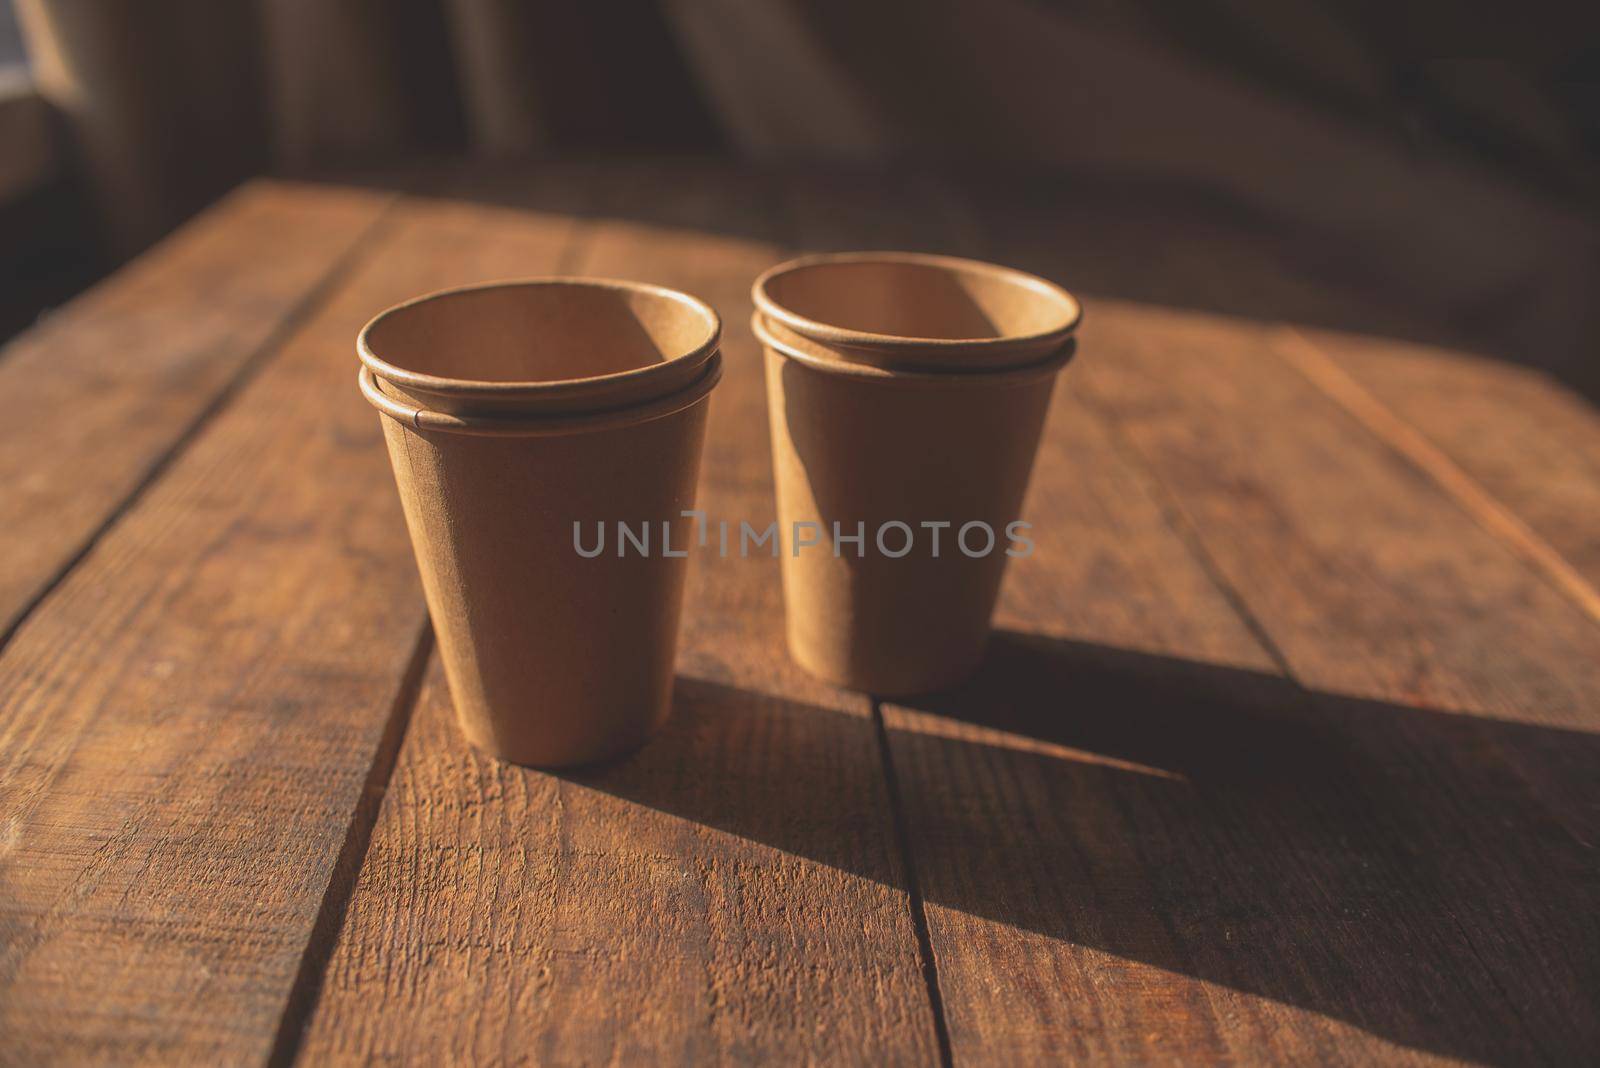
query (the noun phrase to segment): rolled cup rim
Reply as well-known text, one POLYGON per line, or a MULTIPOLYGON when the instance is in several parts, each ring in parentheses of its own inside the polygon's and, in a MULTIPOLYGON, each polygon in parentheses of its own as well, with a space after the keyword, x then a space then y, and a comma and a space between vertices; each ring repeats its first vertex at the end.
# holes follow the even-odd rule
POLYGON ((839 360, 819 351, 820 344, 792 333, 786 338, 775 332, 784 328, 768 322, 759 310, 752 314, 751 330, 763 345, 815 371, 886 385, 916 385, 955 388, 1014 385, 1059 372, 1076 354, 1076 339, 1068 336, 1044 358, 1027 364, 945 370, 907 370, 839 360))
POLYGON ((1022 270, 980 260, 940 254, 899 251, 862 251, 809 254, 786 261, 764 271, 753 283, 751 294, 758 311, 805 338, 863 354, 869 362, 898 361, 925 366, 961 362, 974 368, 1004 367, 1008 362, 1028 362, 1037 352, 1069 337, 1082 322, 1082 306, 1075 296, 1057 283, 1022 270), (770 292, 771 283, 783 276, 818 267, 861 263, 906 264, 936 268, 956 273, 984 274, 1053 300, 1065 310, 1060 324, 1044 330, 991 337, 939 338, 889 334, 839 326, 809 318, 784 306, 770 292))
POLYGON ((578 434, 643 423, 673 415, 707 398, 722 376, 721 350, 713 350, 701 375, 685 387, 643 403, 633 403, 607 409, 527 415, 460 414, 414 407, 383 392, 382 381, 365 365, 358 372, 358 385, 365 399, 383 415, 417 431, 461 434, 491 437, 533 437, 578 434))
POLYGON ((524 402, 534 411, 542 407, 569 412, 592 396, 598 410, 606 409, 606 398, 621 396, 648 403, 650 387, 659 380, 661 396, 677 392, 688 379, 698 380, 695 369, 719 350, 722 326, 720 315, 709 304, 681 291, 664 286, 619 279, 551 275, 489 281, 445 288, 414 297, 384 309, 367 322, 358 333, 357 350, 361 363, 377 380, 452 405, 479 404, 509 408, 524 402), (384 361, 371 347, 371 333, 385 321, 419 305, 469 293, 498 289, 538 288, 547 286, 582 287, 653 296, 674 302, 696 313, 706 325, 705 337, 691 349, 652 364, 606 374, 549 380, 498 381, 444 376, 409 370, 384 361))

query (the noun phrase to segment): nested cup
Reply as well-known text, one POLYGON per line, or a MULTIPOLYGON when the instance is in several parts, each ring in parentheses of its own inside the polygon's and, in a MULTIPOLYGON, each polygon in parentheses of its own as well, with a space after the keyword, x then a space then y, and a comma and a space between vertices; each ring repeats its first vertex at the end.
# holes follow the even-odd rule
POLYGON ((1079 304, 1058 286, 1022 272, 969 260, 904 253, 855 253, 803 258, 774 268, 756 280, 753 328, 764 346, 780 528, 788 539, 781 559, 790 654, 810 672, 840 685, 883 695, 911 694, 948 687, 971 673, 982 659, 1006 562, 1037 543, 1017 522, 1057 376, 1074 351, 1079 304))
POLYGON ((687 295, 648 285, 601 280, 539 279, 449 290, 403 304, 378 315, 359 335, 361 391, 378 410, 460 728, 473 744, 499 758, 535 766, 564 766, 604 759, 640 744, 668 714, 690 528, 682 513, 693 508, 709 395, 720 375, 720 322, 712 308, 687 295))

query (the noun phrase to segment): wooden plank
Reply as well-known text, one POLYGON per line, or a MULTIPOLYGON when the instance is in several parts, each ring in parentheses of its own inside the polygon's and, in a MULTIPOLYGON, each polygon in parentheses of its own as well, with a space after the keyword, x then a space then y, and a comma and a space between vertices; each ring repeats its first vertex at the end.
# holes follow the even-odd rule
POLYGON ((409 705, 400 699, 426 615, 374 413, 355 391, 354 332, 378 308, 418 292, 550 264, 570 233, 567 220, 438 204, 411 208, 356 272, 119 520, 18 630, 0 660, 0 1023, 10 1056, 29 1063, 234 1063, 268 1058, 287 1010, 290 1033, 304 1017, 304 992, 331 935, 370 826, 351 817, 370 809, 390 767, 409 705))
MULTIPOLYGON (((1268 326, 1091 299, 1081 354, 1058 396, 1027 507, 1040 548, 1009 575, 992 659, 973 683, 945 697, 882 707, 956 1060, 1170 1061, 1569 1060, 1593 1043, 1596 882, 1584 837, 1594 810, 1593 682, 1594 633, 1572 607, 1274 356, 1268 326)), ((1001 228, 991 254, 1073 283, 1073 263, 1106 254, 1071 229, 1001 228)), ((826 243, 876 247, 900 237, 880 224, 826 243)), ((838 221, 849 213, 824 205, 815 217, 838 221)))
POLYGON ((1441 347, 1326 330, 1286 329, 1277 336, 1277 350, 1311 381, 1439 483, 1473 518, 1530 562, 1592 618, 1600 622, 1600 416, 1591 404, 1538 371, 1441 347))
POLYGON ((109 517, 169 458, 254 361, 273 348, 296 317, 316 301, 391 200, 387 194, 263 181, 243 187, 145 256, 6 346, 0 362, 0 554, 0 636, 4 636, 93 539, 109 517))
MULTIPOLYGON (((777 560, 720 558, 703 550, 692 559, 676 707, 664 734, 635 756, 591 773, 552 775, 492 763, 475 755, 454 731, 443 687, 432 681, 400 758, 305 1047, 308 1063, 378 1059, 572 1062, 753 1060, 901 1062, 933 1060, 935 1040, 868 703, 801 677, 783 654, 777 560)), ((679 286, 712 302, 725 318, 725 378, 714 396, 699 504, 712 518, 765 526, 773 517, 762 370, 747 325, 749 280, 779 256, 754 187, 693 167, 645 171, 636 167, 593 178, 602 212, 575 270, 679 286)))
POLYGON ((1219 575, 1271 641, 1293 679, 1314 693, 1313 708, 1349 752, 1334 768, 1358 787, 1375 826, 1350 832, 1351 854, 1384 856, 1397 881, 1384 893, 1349 895, 1388 922, 1369 922, 1351 961, 1375 974, 1424 958, 1392 960, 1387 932, 1403 916, 1406 935, 1434 937, 1436 962, 1456 957, 1461 978, 1476 964, 1504 993, 1501 1004, 1482 1004, 1431 980, 1403 993, 1377 983, 1365 995, 1380 1030, 1422 1049, 1473 1059, 1574 1058, 1600 1038, 1600 1025, 1591 996, 1600 946, 1592 849, 1600 834, 1600 794, 1594 778, 1600 722, 1600 630, 1515 553, 1466 518, 1452 499, 1293 371, 1271 358, 1272 335, 1262 328, 1141 308, 1102 306, 1099 317, 1108 357, 1088 365, 1091 393, 1160 476, 1219 575), (1441 1009, 1433 1023, 1402 1018, 1429 1002, 1441 1009), (1498 1020, 1496 1033, 1473 1034, 1486 1019, 1498 1020))

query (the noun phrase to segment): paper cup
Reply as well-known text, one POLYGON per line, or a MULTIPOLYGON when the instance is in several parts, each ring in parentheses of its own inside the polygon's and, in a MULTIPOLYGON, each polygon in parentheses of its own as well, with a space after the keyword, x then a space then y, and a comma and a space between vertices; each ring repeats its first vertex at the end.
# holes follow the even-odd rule
MULTIPOLYGON (((1016 279, 1003 315, 996 293, 974 301, 990 325, 981 327, 970 307, 951 309, 939 295, 950 290, 935 281, 865 286, 859 256, 834 258, 851 268, 836 275, 838 310, 828 303, 829 279, 818 258, 796 261, 805 278, 804 315, 791 314, 813 337, 758 310, 752 325, 765 350, 789 647, 798 664, 829 682, 881 695, 904 695, 944 688, 971 674, 981 660, 1009 552, 1029 552, 1034 536, 1017 522, 1055 379, 1073 353, 1078 304, 1062 290, 1017 271, 933 257, 905 257, 918 269, 951 262, 997 286, 1016 279), (880 309, 863 300, 863 290, 896 306, 880 309), (876 335, 868 326, 904 331, 894 335, 876 335)), ((756 282, 757 305, 777 307, 777 296, 796 299, 782 266, 756 282)), ((897 254, 873 254, 879 279, 894 274, 897 254)))
POLYGON ((358 342, 362 393, 378 408, 444 666, 463 732, 476 746, 501 759, 537 766, 566 766, 604 759, 641 744, 668 714, 691 521, 680 514, 693 507, 709 394, 720 376, 719 319, 711 307, 683 294, 651 286, 598 280, 540 279, 445 291, 385 311, 363 329, 358 342))

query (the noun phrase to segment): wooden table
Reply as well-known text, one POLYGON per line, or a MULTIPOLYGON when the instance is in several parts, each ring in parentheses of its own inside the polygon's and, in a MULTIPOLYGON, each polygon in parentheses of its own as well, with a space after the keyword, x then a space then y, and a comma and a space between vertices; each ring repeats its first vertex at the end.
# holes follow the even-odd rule
POLYGON ((16 1062, 693 1062, 766 1059, 877 1063, 1463 1061, 1575 1063, 1600 1051, 1600 418, 1538 375, 1460 352, 1306 325, 1370 312, 1221 231, 1086 210, 1070 192, 736 172, 686 162, 659 166, 553 165, 510 176, 252 184, 9 346, 0 369, 0 1059, 16 1062), (776 560, 693 559, 675 715, 664 735, 630 760, 586 774, 547 775, 483 760, 455 732, 375 414, 356 393, 353 336, 373 311, 413 294, 479 279, 567 272, 645 279, 687 289, 723 310, 727 374, 715 397, 700 503, 715 516, 772 515, 762 376, 747 322, 750 278, 797 247, 924 247, 977 254, 1046 272, 1087 296, 1081 354, 1059 387, 1027 507, 1039 550, 1010 571, 990 664, 960 692, 903 704, 828 689, 786 661, 776 560))

